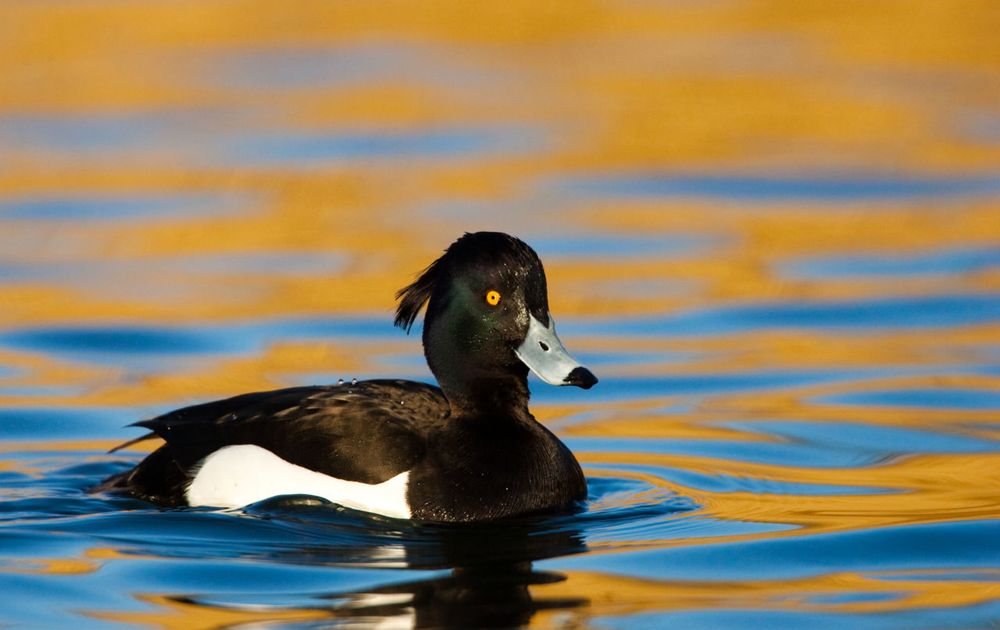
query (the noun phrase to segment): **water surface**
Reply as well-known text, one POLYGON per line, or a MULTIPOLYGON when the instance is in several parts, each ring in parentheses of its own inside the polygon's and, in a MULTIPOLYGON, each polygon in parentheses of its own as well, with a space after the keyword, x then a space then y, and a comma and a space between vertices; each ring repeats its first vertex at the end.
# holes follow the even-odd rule
POLYGON ((992 3, 860 3, 833 13, 826 2, 409 4, 185 2, 152 5, 96 1, 5 4, 0 13, 0 625, 27 627, 287 627, 794 628, 981 628, 1000 621, 1000 324, 1000 47, 992 3), (260 389, 386 376, 430 380, 418 339, 391 327, 393 294, 463 231, 508 230, 536 247, 547 265, 552 309, 565 345, 602 378, 592 391, 557 389, 532 380, 534 413, 573 448, 589 477, 589 500, 579 513, 476 527, 447 527, 371 517, 300 497, 272 500, 240 510, 162 509, 130 498, 88 494, 88 487, 142 459, 145 446, 109 454, 107 449, 138 434, 124 425, 179 406, 260 389))

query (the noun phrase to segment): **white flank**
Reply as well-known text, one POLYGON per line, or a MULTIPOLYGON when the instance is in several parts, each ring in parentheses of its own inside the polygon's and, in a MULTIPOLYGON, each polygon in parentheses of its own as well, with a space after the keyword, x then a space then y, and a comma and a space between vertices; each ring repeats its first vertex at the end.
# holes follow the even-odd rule
POLYGON ((338 479, 291 463, 261 447, 253 445, 231 445, 214 452, 203 460, 186 492, 187 501, 191 506, 240 507, 272 497, 286 495, 307 495, 319 497, 342 506, 392 517, 410 519, 411 513, 406 498, 408 472, 404 472, 380 484, 369 484, 338 479))

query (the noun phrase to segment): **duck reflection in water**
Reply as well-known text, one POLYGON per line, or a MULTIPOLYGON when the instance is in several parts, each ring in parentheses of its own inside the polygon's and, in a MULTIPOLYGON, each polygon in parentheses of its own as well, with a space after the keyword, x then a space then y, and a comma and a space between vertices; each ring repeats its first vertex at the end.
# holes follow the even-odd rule
POLYGON ((535 613, 541 610, 571 609, 588 603, 587 599, 577 598, 534 599, 530 590, 531 585, 554 583, 566 580, 565 576, 557 573, 534 571, 530 562, 501 565, 486 565, 479 567, 457 568, 447 577, 403 583, 371 590, 364 593, 332 594, 331 598, 344 600, 330 610, 334 617, 385 623, 398 620, 401 627, 426 628, 463 628, 516 627, 528 625, 535 613))
MULTIPOLYGON (((331 592, 318 598, 330 602, 304 608, 329 616, 310 622, 297 622, 295 627, 370 626, 401 628, 460 628, 517 627, 527 625, 537 612, 545 610, 569 610, 589 604, 586 598, 535 598, 530 587, 564 581, 564 574, 534 569, 533 561, 585 552, 586 548, 579 518, 573 516, 519 519, 502 523, 463 526, 380 520, 370 515, 316 504, 315 499, 283 497, 248 508, 259 517, 298 521, 316 535, 320 527, 330 536, 332 543, 275 550, 258 560, 319 566, 405 568, 424 571, 450 569, 450 574, 363 589, 331 592)), ((184 597, 183 602, 201 607, 218 608, 221 603, 201 601, 196 597, 184 597)), ((240 605, 222 605, 228 610, 239 609, 240 605)))

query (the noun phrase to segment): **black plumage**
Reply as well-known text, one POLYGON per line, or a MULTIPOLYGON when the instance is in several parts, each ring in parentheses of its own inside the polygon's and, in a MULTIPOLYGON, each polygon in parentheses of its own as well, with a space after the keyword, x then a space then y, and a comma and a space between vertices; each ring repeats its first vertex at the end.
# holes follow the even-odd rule
MULTIPOLYGON (((442 388, 410 381, 378 380, 252 393, 180 409, 135 424, 151 432, 122 446, 156 436, 166 442, 133 469, 104 480, 98 490, 124 490, 136 496, 163 505, 186 505, 186 490, 206 457, 225 446, 248 444, 265 448, 287 462, 342 480, 378 484, 409 470, 406 499, 414 519, 433 521, 480 521, 569 507, 586 496, 586 482, 578 464, 566 446, 533 418, 528 409, 527 367, 516 351, 525 343, 530 319, 550 326, 544 270, 535 252, 520 240, 500 233, 475 233, 460 238, 413 283, 399 292, 395 324, 408 332, 424 303, 428 304, 423 337, 426 359, 442 388), (501 296, 495 305, 482 296, 494 292, 501 296)), ((563 383, 589 388, 597 379, 579 365, 563 383)))

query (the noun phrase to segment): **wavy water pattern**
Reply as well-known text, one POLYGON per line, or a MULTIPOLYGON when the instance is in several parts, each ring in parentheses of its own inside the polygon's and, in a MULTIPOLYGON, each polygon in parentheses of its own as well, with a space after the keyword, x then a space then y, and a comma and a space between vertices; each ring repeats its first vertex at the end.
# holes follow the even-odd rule
POLYGON ((190 0, 152 4, 91 0, 0 4, 0 626, 216 628, 220 627, 857 628, 994 628, 1000 618, 1000 52, 995 3, 770 1, 637 3, 429 2, 339 3, 190 0), (416 326, 409 336, 391 326, 393 295, 460 233, 482 229, 515 232, 535 247, 546 263, 552 311, 562 339, 602 380, 587 393, 532 384, 534 413, 577 453, 589 481, 589 499, 573 514, 467 527, 404 522, 352 512, 308 497, 280 497, 238 510, 162 509, 133 499, 87 492, 98 480, 136 464, 150 446, 107 452, 138 433, 124 425, 187 404, 267 388, 389 376, 430 381, 416 326))

